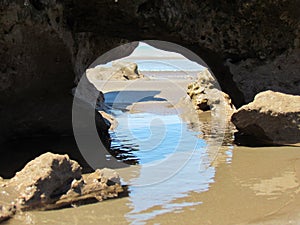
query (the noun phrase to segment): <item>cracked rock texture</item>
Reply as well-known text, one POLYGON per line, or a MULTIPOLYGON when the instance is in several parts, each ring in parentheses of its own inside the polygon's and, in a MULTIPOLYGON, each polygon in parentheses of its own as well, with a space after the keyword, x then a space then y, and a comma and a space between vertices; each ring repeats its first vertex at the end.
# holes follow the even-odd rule
MULTIPOLYGON (((236 108, 251 101, 258 92, 270 89, 291 94, 300 94, 299 57, 300 35, 299 0, 264 0, 260 1, 240 0, 233 1, 205 0, 201 1, 179 0, 142 0, 104 1, 92 0, 88 1, 66 0, 1 0, 0 5, 0 136, 1 141, 14 138, 42 135, 65 135, 72 134, 72 120, 71 113, 72 99, 71 90, 78 82, 85 70, 99 56, 116 46, 136 40, 157 39, 174 42, 188 48, 197 54, 206 62, 217 79, 223 91, 229 95, 236 108)), ((102 58, 102 63, 129 55, 138 43, 124 46, 123 51, 117 51, 102 58)), ((107 135, 107 128, 103 128, 104 140, 107 135)), ((167 46, 159 47, 168 51, 167 46)), ((90 89, 95 89, 90 83, 90 89)))
POLYGON ((1 202, 8 204, 13 201, 15 203, 10 210, 3 208, 2 213, 15 212, 11 209, 23 210, 21 211, 36 209, 40 210, 60 208, 73 205, 101 201, 106 199, 118 197, 120 193, 125 193, 126 188, 121 186, 120 178, 118 174, 113 170, 105 168, 101 170, 99 169, 92 173, 82 176, 80 166, 77 162, 72 160, 66 155, 62 155, 50 153, 46 153, 31 161, 19 172, 10 180, 5 183, 0 187, 1 191, 0 198, 1 202))
POLYGON ((204 70, 198 74, 198 81, 191 83, 188 87, 187 94, 188 94, 195 108, 198 112, 202 112, 210 110, 215 110, 220 111, 224 114, 225 118, 229 119, 235 109, 234 105, 231 103, 231 99, 226 93, 222 92, 218 86, 217 82, 211 75, 208 70, 204 70))

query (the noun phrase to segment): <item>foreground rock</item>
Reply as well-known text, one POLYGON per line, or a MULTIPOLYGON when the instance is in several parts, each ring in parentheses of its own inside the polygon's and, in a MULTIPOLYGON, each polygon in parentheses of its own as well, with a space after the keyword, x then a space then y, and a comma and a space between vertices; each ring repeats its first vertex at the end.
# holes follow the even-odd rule
POLYGON ((113 62, 111 67, 103 67, 99 66, 94 68, 88 69, 87 69, 86 73, 88 78, 91 80, 132 80, 144 77, 143 76, 138 70, 138 67, 136 63, 126 62, 122 62, 118 61, 120 62, 113 62))
POLYGON ((190 84, 188 87, 187 93, 190 97, 193 104, 198 112, 202 112, 218 108, 221 108, 223 112, 225 112, 227 116, 225 117, 229 118, 232 114, 235 108, 231 101, 230 97, 226 93, 222 92, 218 86, 217 82, 209 72, 207 69, 198 74, 198 80, 195 82, 190 84))
POLYGON ((15 207, 13 206, 8 207, 0 205, 0 223, 9 219, 12 218, 16 211, 15 207))
POLYGON ((5 185, 4 189, 9 190, 13 189, 17 194, 12 199, 15 203, 16 210, 47 209, 55 209, 68 206, 92 202, 101 201, 106 199, 118 197, 119 194, 125 191, 123 187, 121 186, 119 177, 117 173, 109 169, 97 170, 93 173, 88 175, 84 178, 81 173, 81 167, 76 161, 70 160, 67 155, 60 155, 49 153, 45 153, 30 162, 5 185))
POLYGON ((300 96, 291 95, 270 91, 265 91, 256 95, 254 101, 242 107, 233 114, 231 119, 239 131, 236 136, 237 142, 248 145, 255 145, 260 144, 275 145, 298 144, 300 143, 300 96))

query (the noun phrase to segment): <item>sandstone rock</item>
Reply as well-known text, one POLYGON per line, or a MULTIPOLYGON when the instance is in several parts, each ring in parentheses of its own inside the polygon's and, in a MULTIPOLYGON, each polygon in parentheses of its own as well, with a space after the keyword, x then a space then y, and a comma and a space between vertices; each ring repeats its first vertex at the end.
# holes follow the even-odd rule
POLYGON ((240 108, 233 114, 231 119, 239 131, 236 136, 237 138, 237 142, 253 145, 259 144, 276 145, 295 144, 300 143, 300 96, 291 95, 270 91, 265 91, 256 95, 254 101, 240 108))
POLYGON ((42 207, 46 204, 53 203, 57 197, 65 193, 70 189, 72 181, 75 179, 81 179, 81 169, 80 165, 76 162, 72 160, 71 161, 67 155, 59 155, 50 153, 46 153, 42 155, 31 161, 19 172, 12 178, 9 185, 14 185, 16 190, 21 195, 18 197, 17 206, 19 208, 37 208, 42 207))
POLYGON ((102 116, 109 127, 110 130, 114 130, 118 125, 118 121, 110 114, 106 113, 107 112, 100 110, 102 111, 98 111, 102 116))
POLYGON ((121 186, 119 176, 115 171, 108 169, 103 169, 101 170, 96 170, 95 172, 88 175, 86 177, 79 180, 75 180, 71 183, 71 187, 66 194, 62 195, 56 202, 52 204, 48 204, 44 206, 44 209, 52 209, 59 208, 71 205, 73 206, 87 203, 92 202, 102 201, 111 198, 115 198, 119 196, 119 194, 124 193, 126 194, 127 192, 126 188, 121 186))
POLYGON ((108 67, 98 66, 94 68, 89 69, 86 71, 87 77, 91 80, 132 80, 140 78, 144 77, 143 76, 138 70, 137 64, 136 63, 124 62, 118 61, 120 62, 113 62, 111 67, 108 67))
MULTIPOLYGON (((71 113, 72 99, 69 95, 70 90, 93 61, 105 52, 131 40, 142 40, 161 37, 165 40, 185 45, 202 58, 215 74, 224 92, 228 93, 235 104, 239 106, 243 103, 243 91, 246 101, 250 101, 255 94, 263 90, 271 89, 284 92, 299 93, 299 54, 289 54, 295 50, 299 50, 299 12, 298 1, 288 1, 287 4, 275 0, 251 1, 237 1, 233 3, 228 1, 180 1, 174 5, 172 1, 119 1, 115 4, 103 4, 97 0, 85 1, 70 1, 41 0, 11 1, 5 0, 0 3, 1 20, 0 25, 0 91, 0 142, 8 139, 42 134, 71 135, 73 130, 71 113), (270 9, 276 9, 269 12, 269 17, 265 13, 270 9), (125 27, 126 29, 116 29, 116 27, 125 27), (257 32, 258 26, 261 32, 257 32)), ((117 49, 113 54, 106 54, 101 64, 127 56, 134 50, 138 42, 121 50, 117 49)), ((169 50, 166 44, 163 50, 169 50)), ((10 157, 3 159, 10 162, 10 157)))
MULTIPOLYGON (((183 1, 173 5, 170 1, 120 1, 115 4, 106 4, 104 8, 97 0, 85 1, 70 1, 41 0, 11 1, 5 0, 0 3, 1 19, 0 24, 0 68, 0 82, 1 120, 0 139, 4 140, 16 135, 28 135, 29 131, 38 134, 48 128, 48 134, 54 131, 59 134, 72 133, 71 123, 65 123, 66 119, 71 119, 68 106, 73 102, 67 96, 74 80, 78 81, 85 70, 96 58, 105 52, 130 40, 142 40, 160 37, 167 41, 173 41, 187 46, 204 60, 214 72, 223 90, 237 103, 241 103, 240 94, 236 86, 243 92, 247 100, 252 99, 252 95, 270 86, 283 91, 299 92, 299 81, 297 76, 299 69, 299 57, 286 54, 295 49, 299 49, 299 17, 297 1, 290 1, 284 5, 282 1, 264 0, 260 3, 240 1, 234 2, 222 1, 217 4, 210 1, 183 1), (274 57, 283 56, 284 60, 273 64, 274 57), (227 60, 231 62, 230 71, 224 64, 227 60), (266 17, 267 9, 277 9, 270 11, 270 16, 266 17), (115 27, 127 27, 116 31, 115 27), (262 32, 257 32, 258 25, 262 32), (231 79, 233 74, 236 83, 231 79), (248 39, 254 34, 255 38, 248 39), (14 109, 18 104, 18 110, 14 109)), ((127 56, 133 51, 137 44, 106 56, 106 62, 127 56)))
POLYGON ((9 219, 15 214, 16 210, 14 206, 8 207, 7 207, 0 205, 0 223, 9 219))
POLYGON ((141 74, 136 63, 128 62, 119 61, 115 61, 112 63, 112 67, 117 69, 121 72, 122 76, 123 77, 128 80, 132 80, 140 78, 143 78, 143 74, 141 74))
POLYGON ((93 173, 83 177, 81 173, 81 167, 76 161, 70 160, 67 155, 60 155, 49 153, 45 153, 30 162, 8 182, 5 188, 10 189, 14 189, 17 193, 16 199, 11 199, 11 201, 15 200, 17 209, 21 210, 40 209, 53 209, 93 201, 101 201, 110 198, 118 197, 119 193, 125 192, 125 188, 121 186, 119 175, 115 171, 108 169, 97 170, 93 173))
POLYGON ((97 169, 99 170, 97 170, 93 173, 87 177, 87 182, 88 180, 88 179, 95 178, 95 176, 98 180, 100 178, 104 179, 102 178, 107 178, 107 180, 112 182, 114 183, 121 184, 120 178, 117 172, 111 169, 105 168, 101 170, 97 169))
POLYGON ((198 74, 198 80, 188 86, 187 94, 189 95, 196 110, 202 112, 207 111, 213 109, 217 107, 223 107, 224 111, 225 111, 229 118, 233 112, 235 108, 231 102, 230 97, 225 93, 219 90, 218 85, 217 87, 217 82, 209 72, 207 69, 198 74))
POLYGON ((235 64, 228 63, 230 70, 234 76, 232 76, 238 87, 244 94, 245 99, 246 103, 252 102, 256 94, 264 91, 269 90, 295 95, 300 93, 300 81, 299 77, 300 65, 300 49, 295 49, 280 55, 275 58, 276 59, 270 61, 263 65, 255 65, 255 61, 252 59, 247 59, 235 64))

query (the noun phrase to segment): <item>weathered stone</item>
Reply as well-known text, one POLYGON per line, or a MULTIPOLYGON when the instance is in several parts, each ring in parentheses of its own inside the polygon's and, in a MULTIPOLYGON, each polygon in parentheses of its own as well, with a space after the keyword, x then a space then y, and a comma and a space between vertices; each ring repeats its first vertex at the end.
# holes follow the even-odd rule
POLYGON ((118 121, 110 114, 107 113, 103 111, 98 111, 102 116, 109 127, 110 130, 114 130, 118 125, 118 121))
MULTIPOLYGON (((233 2, 204 0, 200 1, 171 0, 167 1, 156 0, 150 1, 145 0, 105 2, 95 0, 85 1, 25 0, 27 1, 3 0, 0 3, 0 92, 0 142, 12 138, 39 135, 72 135, 72 96, 68 94, 92 62, 105 52, 132 40, 159 39, 180 44, 188 48, 201 57, 214 73, 223 91, 229 95, 235 105, 239 106, 252 100, 254 95, 262 91, 270 89, 286 93, 299 94, 299 58, 300 37, 299 1, 288 1, 263 0, 259 2, 238 0, 233 2)), ((138 43, 136 42, 103 57, 101 64, 127 56, 134 50, 138 43)), ((159 47, 153 41, 151 45, 167 51, 169 46, 159 47)), ((200 107, 205 109, 206 104, 205 100, 200 107)), ((101 138, 107 139, 107 134, 101 138)))
POLYGON ((138 67, 136 63, 124 62, 119 61, 117 62, 113 62, 111 67, 106 67, 100 66, 94 67, 96 68, 87 69, 86 73, 88 78, 92 80, 132 80, 144 77, 143 76, 138 70, 138 67))
POLYGON ((121 184, 120 178, 117 172, 111 169, 105 168, 101 170, 97 170, 93 173, 88 176, 86 180, 88 182, 93 182, 90 180, 97 180, 101 179, 106 178, 110 181, 114 183, 121 184))
POLYGON ((48 204, 43 207, 43 209, 54 209, 72 205, 79 205, 87 203, 92 202, 102 201, 110 198, 114 198, 118 197, 120 193, 125 193, 126 188, 121 186, 118 174, 112 170, 108 173, 107 171, 110 171, 110 169, 103 169, 101 170, 97 170, 93 173, 90 174, 79 180, 73 180, 71 187, 65 194, 61 195, 59 199, 52 204, 48 204))
POLYGON ((290 50, 288 53, 286 53, 278 56, 273 60, 262 65, 254 65, 257 63, 252 59, 248 59, 234 64, 229 62, 226 64, 230 67, 230 71, 234 74, 233 78, 235 82, 239 88, 244 94, 245 100, 248 103, 253 101, 255 95, 260 92, 268 90, 290 94, 296 95, 300 94, 300 80, 299 76, 300 66, 300 49, 290 50))
MULTIPOLYGON (((119 175, 115 171, 108 169, 97 170, 93 173, 83 177, 81 174, 81 167, 76 161, 70 160, 67 155, 60 155, 49 153, 45 153, 30 162, 8 182, 5 188, 10 191, 13 189, 17 193, 16 199, 10 199, 9 201, 15 201, 16 208, 20 210, 41 209, 52 209, 59 208, 76 204, 81 204, 93 201, 101 201, 110 198, 118 197, 119 193, 125 193, 126 188, 121 186, 119 175)), ((10 198, 14 198, 13 194, 10 198)))
POLYGON ((270 91, 265 91, 256 95, 254 101, 240 108, 233 114, 231 119, 239 131, 237 134, 237 142, 253 145, 260 144, 275 145, 298 144, 300 143, 300 96, 291 95, 270 91))
POLYGON ((9 219, 15 214, 16 210, 17 209, 13 206, 11 206, 9 207, 0 205, 0 223, 9 219))
POLYGON ((225 93, 221 91, 217 84, 217 82, 209 72, 208 70, 204 70, 198 74, 198 80, 188 86, 187 94, 189 95, 196 110, 200 112, 208 111, 209 110, 214 109, 218 107, 222 108, 222 111, 226 112, 227 118, 229 118, 233 112, 235 108, 231 102, 230 97, 225 93))
POLYGON ((29 162, 21 171, 16 173, 15 177, 12 178, 8 185, 14 185, 16 190, 19 194, 17 202, 17 208, 38 208, 42 207, 46 204, 52 203, 56 201, 57 197, 65 193, 70 189, 72 181, 75 179, 81 179, 81 169, 80 165, 76 162, 72 160, 71 161, 67 155, 59 155, 50 153, 46 153, 29 162))

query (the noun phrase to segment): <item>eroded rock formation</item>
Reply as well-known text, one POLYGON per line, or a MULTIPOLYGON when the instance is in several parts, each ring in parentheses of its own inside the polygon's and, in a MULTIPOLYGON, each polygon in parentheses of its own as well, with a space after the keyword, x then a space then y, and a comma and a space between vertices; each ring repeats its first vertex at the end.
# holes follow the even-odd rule
POLYGON ((10 202, 14 202, 10 208, 1 207, 3 218, 6 214, 8 216, 15 212, 11 209, 22 210, 26 210, 39 209, 37 210, 53 209, 95 201, 102 201, 106 199, 118 197, 120 193, 126 193, 125 188, 121 186, 119 175, 115 171, 108 169, 97 170, 93 173, 82 176, 80 166, 77 162, 72 160, 66 155, 61 155, 49 153, 45 153, 30 162, 10 180, 2 184, 0 188, 1 190, 0 198, 2 203, 10 204, 10 202))
MULTIPOLYGON (((299 14, 300 2, 289 0, 284 1, 264 0, 259 2, 239 0, 234 2, 205 0, 201 1, 173 0, 101 1, 46 0, 2 0, 0 4, 0 122, 1 125, 0 136, 1 141, 11 138, 50 134, 63 135, 72 134, 71 106, 72 100, 71 90, 76 84, 85 70, 99 55, 119 45, 132 41, 147 39, 158 39, 177 43, 188 48, 204 59, 216 77, 223 91, 228 94, 237 107, 252 100, 256 93, 269 89, 292 94, 300 94, 299 62, 300 24, 299 14)), ((117 51, 102 58, 102 63, 129 55, 138 44, 124 46, 123 51, 117 51)), ((159 48, 168 50, 167 46, 159 48)))
POLYGON ((132 80, 144 77, 143 76, 138 70, 138 67, 136 63, 129 62, 115 61, 117 62, 113 62, 111 67, 106 67, 100 66, 93 68, 87 69, 86 74, 88 78, 92 81, 103 80, 132 80))
POLYGON ((219 107, 223 111, 226 118, 230 118, 235 108, 231 101, 230 97, 226 93, 222 92, 218 86, 217 82, 211 75, 208 70, 204 70, 198 74, 198 80, 195 82, 190 84, 188 87, 187 93, 191 99, 192 102, 198 112, 203 112, 211 110, 214 110, 219 107))
POLYGON ((13 207, 8 207, 8 208, 4 206, 0 205, 0 223, 5 221, 11 218, 15 213, 15 208, 13 207))
POLYGON ((264 144, 271 145, 277 145, 300 144, 300 96, 291 95, 270 91, 266 91, 256 95, 254 101, 242 107, 235 112, 232 117, 232 121, 238 129, 237 137, 237 141, 250 145, 264 144))

